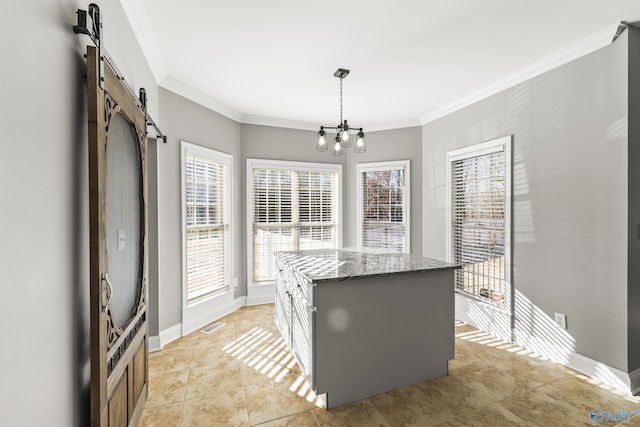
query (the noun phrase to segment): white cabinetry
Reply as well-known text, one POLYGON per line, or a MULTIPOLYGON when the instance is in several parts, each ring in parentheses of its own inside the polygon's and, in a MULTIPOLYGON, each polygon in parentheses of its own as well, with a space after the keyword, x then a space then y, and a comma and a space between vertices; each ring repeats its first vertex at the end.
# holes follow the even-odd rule
POLYGON ((311 303, 313 292, 313 285, 302 277, 277 261, 276 290, 276 324, 309 383, 312 388, 314 387, 314 348, 315 308, 311 303))
POLYGON ((276 271, 276 285, 275 308, 275 312, 276 316, 275 321, 277 326, 286 342, 287 346, 291 347, 291 332, 290 328, 291 320, 291 294, 287 282, 283 280, 282 271, 276 271))

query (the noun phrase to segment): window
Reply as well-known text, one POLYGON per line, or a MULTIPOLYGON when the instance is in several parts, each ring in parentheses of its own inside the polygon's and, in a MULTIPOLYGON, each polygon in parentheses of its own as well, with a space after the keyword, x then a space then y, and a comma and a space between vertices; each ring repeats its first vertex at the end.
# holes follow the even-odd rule
POLYGON ((248 204, 249 226, 248 233, 249 241, 251 281, 255 283, 273 281, 275 277, 275 268, 273 255, 274 251, 336 248, 340 246, 339 233, 339 196, 341 165, 321 164, 311 164, 292 162, 247 159, 248 204))
POLYGON ((357 231, 359 247, 381 249, 399 252, 410 252, 409 237, 409 194, 409 167, 410 161, 403 161, 362 164, 357 164, 358 184, 358 210, 359 226, 357 231))
POLYGON ((503 305, 507 294, 507 280, 509 268, 510 222, 510 178, 511 174, 510 155, 510 137, 505 137, 496 140, 447 153, 448 229, 448 259, 463 266, 455 272, 455 290, 503 305))
POLYGON ((201 301, 222 291, 230 289, 231 268, 230 207, 231 188, 230 183, 232 156, 188 143, 182 141, 183 181, 183 249, 185 307, 201 301))

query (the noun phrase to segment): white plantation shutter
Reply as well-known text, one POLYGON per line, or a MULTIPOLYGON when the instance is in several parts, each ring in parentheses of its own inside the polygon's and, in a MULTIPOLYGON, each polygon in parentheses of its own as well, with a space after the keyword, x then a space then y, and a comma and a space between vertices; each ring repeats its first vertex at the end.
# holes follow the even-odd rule
POLYGON ((299 196, 299 250, 314 249, 335 248, 337 245, 335 216, 334 212, 335 204, 336 172, 319 172, 299 171, 297 175, 299 186, 298 192, 299 196))
POLYGON ((359 246, 363 248, 387 250, 397 252, 409 252, 409 190, 409 161, 401 161, 358 165, 359 186, 358 203, 358 213, 360 220, 358 235, 359 246))
POLYGON ((451 162, 451 228, 453 261, 462 264, 462 269, 455 271, 455 286, 457 290, 504 304, 505 296, 505 283, 506 202, 507 195, 506 176, 506 159, 504 146, 499 146, 492 151, 456 159, 451 162))
POLYGON ((328 170, 319 170, 287 162, 274 162, 278 164, 270 167, 267 160, 267 164, 251 166, 252 248, 253 282, 271 281, 275 279, 275 268, 273 252, 277 251, 334 248, 338 246, 337 202, 337 182, 339 170, 335 168, 328 170))
POLYGON ((274 251, 293 249, 293 230, 292 226, 293 214, 291 171, 274 169, 253 169, 253 268, 254 272, 253 277, 254 281, 272 280, 275 276, 275 267, 272 261, 272 255, 274 251))
POLYGON ((229 178, 230 158, 216 156, 212 149, 209 154, 187 149, 184 161, 185 218, 186 250, 185 262, 186 274, 186 296, 187 304, 195 302, 229 287, 231 273, 230 264, 229 207, 230 209, 229 178))

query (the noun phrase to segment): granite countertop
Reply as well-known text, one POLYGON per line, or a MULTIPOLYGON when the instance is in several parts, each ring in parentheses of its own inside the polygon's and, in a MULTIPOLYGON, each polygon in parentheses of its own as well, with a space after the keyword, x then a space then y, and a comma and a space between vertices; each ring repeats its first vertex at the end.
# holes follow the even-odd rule
POLYGON ((276 252, 276 257, 315 284, 326 282, 348 280, 370 277, 391 276, 412 273, 460 268, 460 265, 429 258, 420 257, 404 253, 395 253, 350 249, 323 249, 321 250, 289 251, 276 252))

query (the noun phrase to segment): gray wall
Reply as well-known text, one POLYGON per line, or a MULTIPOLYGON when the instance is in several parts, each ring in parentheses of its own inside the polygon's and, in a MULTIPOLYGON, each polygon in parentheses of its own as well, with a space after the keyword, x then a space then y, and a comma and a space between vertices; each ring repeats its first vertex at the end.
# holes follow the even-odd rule
MULTIPOLYGON (((162 130, 168 137, 167 144, 160 146, 159 154, 158 191, 159 289, 160 331, 181 323, 182 293, 181 189, 181 140, 233 155, 233 204, 234 218, 241 218, 241 174, 244 169, 241 162, 240 127, 238 123, 160 87, 160 113, 162 117, 162 130)), ((241 221, 235 220, 231 222, 234 239, 234 276, 242 282, 241 265, 238 261, 241 257, 241 221)), ((237 294, 243 294, 240 285, 237 294)))
POLYGON ((159 322, 159 288, 158 284, 159 280, 159 251, 158 226, 158 153, 163 143, 155 139, 149 138, 147 157, 148 187, 148 249, 149 275, 148 280, 149 284, 148 289, 148 335, 151 337, 159 336, 160 327, 159 322))
POLYGON ((423 126, 423 254, 437 258, 445 257, 445 155, 447 151, 513 134, 513 281, 516 292, 516 339, 542 352, 552 352, 556 343, 552 341, 563 333, 554 330, 553 312, 567 313, 568 335, 563 343, 570 350, 624 371, 627 366, 627 36, 623 35, 616 43, 423 126))
MULTIPOLYGON (((411 160, 411 252, 420 255, 422 247, 422 226, 421 222, 422 192, 421 170, 422 155, 421 127, 415 127, 367 133, 367 152, 358 154, 353 152, 352 148, 347 148, 343 157, 333 157, 329 151, 319 152, 315 150, 316 131, 307 131, 252 125, 242 125, 242 143, 244 159, 251 158, 327 163, 339 163, 343 165, 343 195, 342 199, 343 213, 343 247, 355 247, 357 243, 356 233, 358 222, 356 217, 357 211, 356 165, 359 163, 395 160, 411 160)), ((243 183, 243 203, 246 203, 246 183, 243 183)), ((245 232, 243 240, 246 248, 246 227, 242 227, 245 232)), ((243 268, 246 268, 246 258, 243 251, 243 268)), ((242 179, 247 179, 244 173, 242 179)), ((246 166, 246 160, 242 163, 246 166)))
POLYGON ((421 214, 422 206, 422 127, 405 128, 367 133, 366 137, 367 147, 367 153, 354 154, 350 149, 346 158, 345 187, 346 203, 344 213, 345 223, 343 243, 345 247, 357 247, 357 228, 359 223, 357 216, 357 194, 358 188, 357 163, 364 163, 403 160, 410 160, 410 253, 421 256, 422 252, 422 218, 421 214))
MULTIPOLYGON (((244 274, 243 280, 246 286, 247 280, 247 270, 246 244, 247 240, 246 225, 247 218, 246 205, 246 159, 250 158, 320 163, 343 164, 343 176, 345 172, 345 162, 346 156, 338 157, 332 155, 329 151, 319 152, 315 149, 316 131, 309 131, 274 127, 243 124, 241 129, 242 151, 242 167, 243 171, 241 192, 242 202, 242 270, 244 274)), ((342 204, 344 207, 344 185, 343 181, 343 191, 342 204)))
POLYGON ((367 134, 368 152, 364 154, 356 154, 349 151, 344 157, 334 157, 328 152, 316 152, 315 147, 316 132, 255 125, 241 125, 208 109, 160 87, 160 113, 162 117, 162 130, 169 136, 167 145, 158 145, 158 221, 159 309, 160 313, 159 332, 181 323, 182 278, 181 273, 180 152, 180 140, 208 147, 234 155, 234 220, 232 224, 234 232, 234 270, 239 282, 236 297, 246 294, 246 158, 252 158, 324 163, 338 163, 343 165, 343 246, 356 246, 356 189, 355 185, 356 163, 389 160, 411 160, 411 217, 411 250, 418 255, 421 251, 421 128, 417 127, 387 131, 374 132, 367 134))
POLYGON ((640 30, 630 26, 628 30, 629 44, 629 66, 628 70, 629 82, 629 107, 628 116, 635 119, 628 121, 628 154, 629 158, 628 175, 629 203, 628 210, 628 336, 628 372, 640 369, 640 166, 640 115, 640 52, 638 48, 640 44, 640 30))
MULTIPOLYGON (((0 21, 0 48, 5 60, 1 82, 0 127, 5 133, 0 165, 2 236, 0 243, 0 280, 4 293, 0 307, 0 322, 20 327, 5 328, 3 339, 7 351, 0 352, 2 383, 0 419, 7 425, 88 426, 89 336, 88 313, 88 214, 85 67, 83 56, 88 40, 71 32, 77 8, 87 8, 87 3, 70 0, 5 3, 0 21), (28 30, 24 29, 22 18, 28 17, 28 30)), ((560 310, 568 314, 569 329, 579 353, 619 368, 627 369, 627 235, 626 42, 624 37, 614 45, 423 127, 423 168, 412 158, 412 173, 423 170, 422 252, 427 256, 444 257, 444 156, 445 151, 507 134, 515 134, 514 284, 548 315, 560 310)), ((180 323, 180 222, 179 139, 234 154, 234 176, 236 212, 244 213, 244 161, 247 157, 343 163, 346 178, 358 159, 355 154, 336 161, 330 154, 313 151, 315 133, 238 124, 165 91, 159 91, 119 2, 99 0, 104 20, 104 45, 133 88, 146 87, 150 113, 170 137, 168 145, 159 145, 159 194, 160 330, 180 323)), ((409 141, 402 159, 415 155, 414 129, 367 134, 370 148, 366 161, 377 161, 376 140, 409 141)), ((355 244, 355 233, 348 220, 355 207, 345 179, 345 245, 355 244)), ((245 227, 243 219, 236 234, 236 259, 244 260, 245 227)), ((629 316, 629 334, 638 337, 639 319, 629 316)), ((638 280, 628 291, 637 314, 638 280)), ((634 340, 628 354, 638 361, 639 345, 634 340)), ((418 233, 417 216, 413 213, 412 234, 418 233)), ((235 263, 236 273, 244 271, 244 261, 235 263)), ((638 208, 628 213, 637 225, 638 208)), ((633 143, 637 139, 635 127, 629 126, 633 143)), ((632 81, 633 97, 637 100, 637 82, 632 81)), ((413 194, 418 188, 418 179, 412 178, 413 194)), ((412 212, 421 204, 412 198, 412 212)), ((523 324, 536 319, 523 317, 523 324)))
MULTIPOLYGON (((72 32, 78 8, 86 9, 88 2, 35 0, 28 2, 5 2, 0 19, 0 50, 3 55, 0 113, 0 128, 3 132, 0 172, 2 235, 0 242, 0 282, 3 294, 0 304, 0 323, 6 326, 2 333, 3 350, 0 354, 0 376, 1 424, 9 426, 88 426, 89 337, 88 310, 89 239, 88 222, 86 83, 84 77, 87 62, 82 58, 89 40, 72 32)), ((106 37, 105 46, 136 90, 141 86, 147 87, 151 115, 157 114, 157 89, 119 2, 98 1, 103 13, 106 37)))

